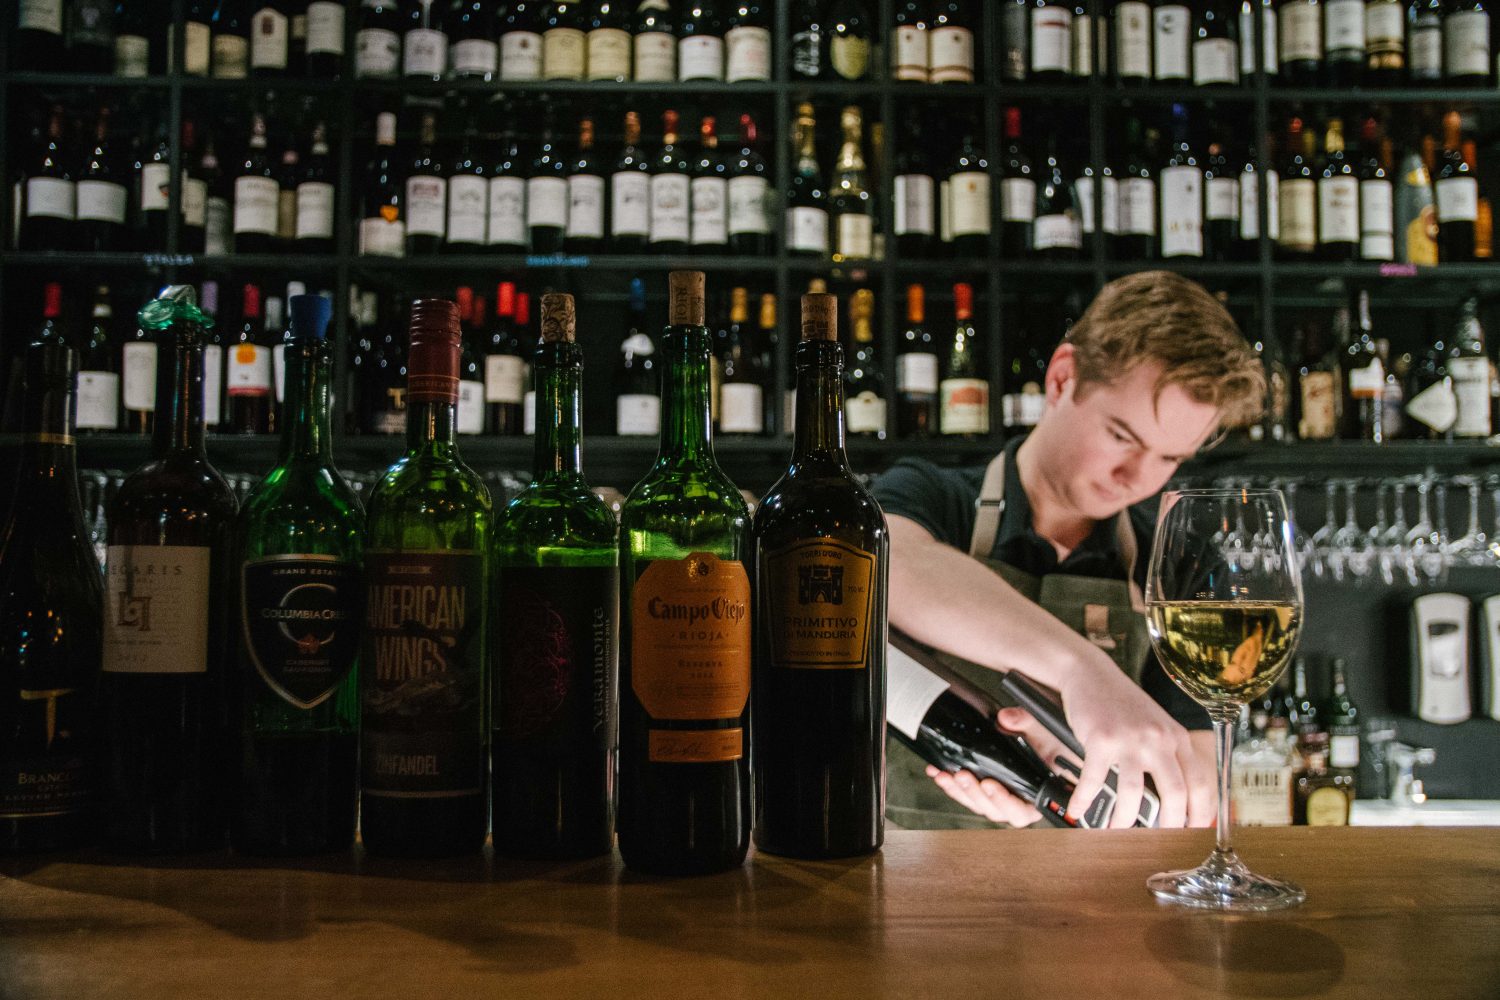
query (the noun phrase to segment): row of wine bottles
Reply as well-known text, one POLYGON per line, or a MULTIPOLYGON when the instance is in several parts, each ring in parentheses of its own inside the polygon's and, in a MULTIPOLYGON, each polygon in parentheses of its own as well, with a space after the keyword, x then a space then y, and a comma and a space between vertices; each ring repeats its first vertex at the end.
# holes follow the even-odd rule
POLYGON ((752 517, 714 459, 710 421, 710 346, 702 273, 674 271, 665 333, 661 454, 615 517, 583 480, 580 451, 581 358, 571 295, 544 295, 536 370, 537 454, 534 482, 500 512, 461 455, 456 431, 462 337, 456 303, 422 298, 410 306, 407 449, 362 504, 332 463, 330 305, 322 296, 293 296, 287 352, 288 418, 277 463, 241 506, 203 451, 202 358, 207 321, 184 286, 169 288, 138 317, 160 337, 154 458, 126 479, 109 504, 104 584, 81 524, 69 413, 76 353, 65 342, 38 340, 26 349, 26 433, 20 485, 0 543, 0 627, 5 633, 0 829, 5 849, 56 849, 97 838, 130 853, 181 852, 221 843, 227 824, 240 850, 278 855, 343 849, 352 841, 357 804, 364 848, 393 856, 440 856, 479 850, 492 826, 497 850, 530 857, 592 857, 618 847, 630 867, 655 874, 718 871, 744 861, 753 816, 760 849, 808 858, 874 851, 883 839, 885 585, 888 544, 883 517, 844 459, 842 362, 835 298, 821 293, 804 298, 794 462, 752 517))

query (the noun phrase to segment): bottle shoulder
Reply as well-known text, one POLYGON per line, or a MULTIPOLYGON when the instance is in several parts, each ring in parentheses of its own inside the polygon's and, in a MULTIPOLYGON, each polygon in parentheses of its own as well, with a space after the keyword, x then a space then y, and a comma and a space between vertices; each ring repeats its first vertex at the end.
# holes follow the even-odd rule
POLYGON ((366 543, 369 548, 475 548, 486 545, 494 510, 489 490, 473 471, 461 463, 407 457, 394 464, 376 485, 366 511, 366 543))
POLYGON ((661 468, 655 469, 632 490, 621 511, 620 531, 625 552, 636 558, 675 558, 700 548, 741 559, 746 551, 750 524, 749 508, 740 492, 719 472, 695 467, 691 472, 661 468))
POLYGON ((494 532, 497 551, 518 552, 542 547, 587 549, 615 545, 617 537, 617 524, 614 514, 602 500, 581 484, 560 484, 533 482, 496 513, 494 532))
POLYGON ((203 457, 175 455, 152 460, 131 473, 121 485, 110 506, 110 524, 135 514, 164 514, 192 518, 205 516, 224 522, 232 520, 237 515, 238 505, 234 492, 221 474, 203 457))
POLYGON ((884 511, 866 488, 846 469, 812 470, 794 467, 769 490, 758 505, 753 522, 754 535, 759 540, 787 541, 800 537, 858 538, 867 543, 884 547, 889 543, 884 511))

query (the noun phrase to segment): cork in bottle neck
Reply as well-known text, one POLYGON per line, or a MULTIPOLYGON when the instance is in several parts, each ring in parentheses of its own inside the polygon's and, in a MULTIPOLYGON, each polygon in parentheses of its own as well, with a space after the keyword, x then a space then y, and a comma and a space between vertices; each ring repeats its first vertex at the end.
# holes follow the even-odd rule
POLYGON ((541 310, 541 340, 545 343, 571 343, 575 342, 576 324, 575 303, 572 295, 560 293, 549 293, 542 296, 541 310))
POLYGON ((820 292, 810 292, 802 296, 802 341, 837 341, 837 297, 831 294, 820 292))
POLYGON ((705 274, 699 271, 673 271, 669 276, 669 324, 675 326, 703 326, 705 321, 705 274))

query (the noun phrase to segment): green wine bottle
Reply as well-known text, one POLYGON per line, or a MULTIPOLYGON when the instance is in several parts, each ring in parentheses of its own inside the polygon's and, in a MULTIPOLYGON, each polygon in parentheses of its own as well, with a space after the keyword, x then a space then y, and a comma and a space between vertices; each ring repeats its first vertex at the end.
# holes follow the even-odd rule
POLYGON ((837 299, 829 293, 811 293, 802 299, 802 341, 797 350, 797 409, 793 455, 789 469, 764 497, 754 518, 757 593, 753 717, 757 849, 801 858, 849 856, 875 851, 884 839, 886 583, 890 544, 882 511, 848 466, 845 450, 842 349, 837 340, 837 299))
POLYGON ((277 464, 248 496, 237 523, 237 559, 239 782, 230 830, 235 848, 246 853, 282 855, 342 850, 352 844, 356 808, 358 707, 356 662, 364 597, 361 575, 363 510, 352 488, 332 464, 330 419, 332 351, 326 336, 331 303, 319 295, 297 295, 290 299, 291 327, 285 350, 285 422, 277 464))
POLYGON ((622 600, 619 847, 627 866, 653 874, 697 874, 729 869, 742 863, 749 844, 750 790, 747 738, 751 651, 748 515, 746 503, 713 458, 710 411, 710 332, 704 325, 704 278, 702 272, 673 272, 670 277, 670 324, 664 334, 663 416, 660 453, 653 467, 627 498, 621 517, 622 600))
POLYGON ((533 481, 498 514, 494 531, 496 576, 492 780, 493 842, 498 853, 537 858, 581 858, 607 854, 612 847, 618 603, 618 545, 615 515, 588 487, 581 470, 582 349, 575 343, 575 306, 571 295, 549 293, 542 298, 541 341, 534 354, 536 437, 533 481))
POLYGON ((456 412, 459 390, 460 325, 455 303, 425 298, 413 303, 409 327, 407 451, 383 476, 370 497, 365 542, 366 624, 360 657, 361 727, 361 836, 367 849, 380 855, 437 857, 481 850, 486 836, 487 563, 492 505, 487 488, 460 458, 456 442, 456 412))

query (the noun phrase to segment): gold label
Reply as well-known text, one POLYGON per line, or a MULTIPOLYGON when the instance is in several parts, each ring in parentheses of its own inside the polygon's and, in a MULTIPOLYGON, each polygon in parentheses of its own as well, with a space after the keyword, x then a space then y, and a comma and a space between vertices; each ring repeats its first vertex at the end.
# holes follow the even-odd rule
POLYGON ((658 720, 714 720, 738 718, 745 709, 750 690, 750 585, 743 564, 700 552, 679 560, 656 560, 644 570, 632 593, 631 649, 632 689, 650 716, 658 720))
POLYGON ((811 669, 864 669, 868 664, 877 559, 871 554, 837 540, 824 538, 796 542, 770 555, 765 563, 766 579, 762 582, 768 601, 775 662, 778 666, 811 669))
POLYGON ((672 763, 711 763, 737 760, 744 756, 744 730, 739 728, 708 730, 651 730, 648 735, 648 758, 651 762, 672 763))
POLYGON ((1307 826, 1347 826, 1349 817, 1349 804, 1348 797, 1342 789, 1334 786, 1324 786, 1313 790, 1308 797, 1306 805, 1307 826))

